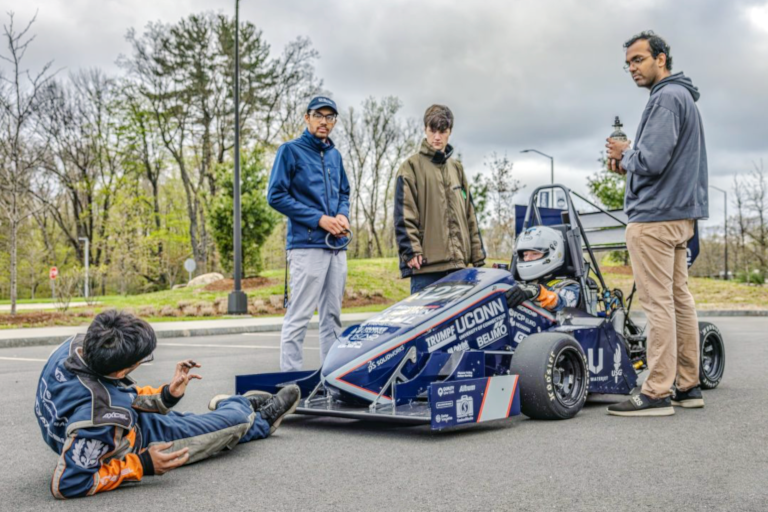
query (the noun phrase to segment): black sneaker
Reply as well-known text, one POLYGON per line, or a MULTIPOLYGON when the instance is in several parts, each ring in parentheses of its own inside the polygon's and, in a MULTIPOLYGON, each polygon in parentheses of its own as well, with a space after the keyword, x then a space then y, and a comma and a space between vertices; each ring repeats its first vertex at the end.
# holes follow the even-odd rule
POLYGON ((268 400, 257 412, 261 414, 261 416, 270 426, 270 434, 274 432, 279 426, 285 416, 295 411, 301 398, 301 392, 299 387, 295 384, 283 388, 275 395, 268 400))
MULTIPOLYGON (((251 390, 242 395, 247 398, 253 410, 256 411, 265 405, 273 395, 265 391, 251 390)), ((220 394, 212 398, 209 402, 208 406, 209 410, 214 411, 223 400, 230 398, 235 395, 220 394)))
POLYGON ((675 412, 672 406, 670 397, 658 399, 653 399, 641 393, 632 396, 627 401, 612 405, 608 407, 608 414, 619 416, 662 416, 673 415, 675 412))
POLYGON ((674 406, 679 406, 685 408, 704 408, 704 402, 701 391, 700 386, 697 386, 686 391, 675 390, 671 403, 674 406))

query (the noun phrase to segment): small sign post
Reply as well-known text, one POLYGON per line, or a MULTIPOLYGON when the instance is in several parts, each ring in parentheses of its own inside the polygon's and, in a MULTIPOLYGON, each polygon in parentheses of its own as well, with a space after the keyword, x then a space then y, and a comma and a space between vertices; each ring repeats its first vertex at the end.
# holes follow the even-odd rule
POLYGON ((51 280, 55 280, 56 279, 58 275, 58 271, 57 267, 53 266, 54 267, 51 267, 49 272, 49 276, 51 280))
POLYGON ((188 272, 189 276, 188 283, 192 280, 192 273, 195 271, 196 267, 196 263, 194 259, 190 258, 184 262, 184 267, 188 272))

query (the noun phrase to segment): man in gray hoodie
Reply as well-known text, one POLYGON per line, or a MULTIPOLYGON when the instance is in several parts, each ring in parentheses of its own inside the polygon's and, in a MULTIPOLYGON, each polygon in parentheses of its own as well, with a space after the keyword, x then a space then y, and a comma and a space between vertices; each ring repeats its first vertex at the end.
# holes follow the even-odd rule
POLYGON ((694 234, 696 220, 708 218, 708 175, 705 142, 702 121, 696 103, 700 96, 698 90, 682 72, 671 74, 672 62, 669 45, 661 38, 648 30, 625 42, 626 56, 625 68, 638 86, 650 89, 650 98, 642 115, 634 146, 628 142, 608 139, 607 156, 612 171, 627 175, 625 209, 629 219, 626 236, 638 292, 648 319, 647 344, 649 374, 640 392, 629 400, 609 407, 609 414, 621 416, 659 416, 675 414, 673 406, 691 408, 704 406, 699 385, 699 332, 694 300, 688 288, 687 243, 694 234))

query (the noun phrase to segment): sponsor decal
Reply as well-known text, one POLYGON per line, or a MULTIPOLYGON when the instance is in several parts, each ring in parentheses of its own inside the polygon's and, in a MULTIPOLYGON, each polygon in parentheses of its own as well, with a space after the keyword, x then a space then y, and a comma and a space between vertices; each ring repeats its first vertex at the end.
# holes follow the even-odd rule
POLYGON ((371 341, 379 338, 381 335, 386 334, 392 330, 391 327, 374 325, 367 325, 363 324, 355 328, 348 336, 348 340, 351 342, 371 341))
POLYGON ((519 343, 523 340, 528 337, 528 334, 525 333, 521 331, 518 331, 514 337, 514 341, 518 343, 519 343))
POLYGON ((87 469, 95 467, 99 464, 99 460, 106 452, 108 448, 103 442, 95 439, 79 439, 74 445, 71 456, 76 465, 82 468, 87 469))
POLYGON ((468 378, 473 378, 474 376, 474 372, 472 371, 460 371, 458 372, 457 373, 457 378, 461 379, 468 378))
POLYGON ((436 403, 436 408, 438 409, 451 408, 455 402, 451 401, 442 401, 436 403))
POLYGON ((422 320, 426 316, 434 312, 438 306, 408 306, 396 305, 382 312, 380 316, 376 317, 375 321, 380 324, 384 324, 402 326, 406 326, 413 325, 422 320))
POLYGON ((456 341, 456 328, 452 324, 450 327, 426 337, 425 341, 430 353, 444 346, 456 341))
POLYGON ((529 333, 532 329, 537 327, 537 323, 534 319, 530 318, 531 316, 536 317, 536 314, 526 308, 516 308, 510 310, 510 314, 513 321, 514 319, 514 324, 529 333))
POLYGON ((438 423, 448 423, 452 421, 453 417, 447 414, 440 414, 436 415, 435 420, 438 423))
POLYGON ((446 352, 449 353, 457 352, 461 352, 470 350, 469 344, 466 340, 454 346, 448 348, 446 352))
POLYGON ((496 322, 498 315, 503 315, 506 308, 501 299, 499 298, 469 312, 458 319, 456 325, 459 333, 463 333, 490 320, 496 322))
POLYGON ((462 393, 466 392, 475 391, 476 387, 476 385, 461 385, 459 392, 462 393))
POLYGON ((492 330, 482 335, 476 339, 477 346, 481 349, 507 336, 508 332, 508 328, 504 321, 504 318, 500 318, 494 325, 492 330))
POLYGON ((473 420, 474 415, 473 400, 472 396, 466 395, 462 395, 456 402, 456 408, 457 422, 463 422, 473 420))
POLYGON ((452 386, 443 386, 438 388, 438 396, 443 397, 441 396, 446 396, 454 394, 455 390, 455 387, 451 385, 452 386))
POLYGON ((450 301, 462 297, 475 287, 470 284, 460 284, 452 283, 450 284, 439 284, 435 286, 429 287, 415 294, 404 300, 404 302, 441 303, 450 301))
POLYGON ((68 379, 64 376, 63 372, 57 367, 55 370, 55 374, 54 374, 57 381, 63 383, 63 382, 67 382, 68 379))
POLYGON ((347 341, 348 342, 343 342, 338 345, 337 344, 337 348, 342 349, 358 349, 362 348, 362 342, 360 341, 355 342, 347 341))
POLYGON ((614 379, 615 383, 619 383, 619 377, 623 376, 623 372, 621 368, 621 351, 619 346, 617 346, 614 356, 614 368, 611 373, 611 375, 614 379))
POLYGON ((368 369, 369 373, 386 363, 399 354, 405 350, 405 345, 400 345, 400 346, 376 360, 369 361, 368 365, 368 369))
POLYGON ((598 360, 597 364, 594 364, 594 357, 593 348, 588 349, 588 353, 589 371, 594 374, 597 374, 601 372, 603 368, 603 350, 601 347, 598 351, 598 360))
POLYGON ((109 413, 104 414, 103 419, 118 419, 126 421, 128 420, 128 418, 125 414, 117 412, 109 412, 109 413))

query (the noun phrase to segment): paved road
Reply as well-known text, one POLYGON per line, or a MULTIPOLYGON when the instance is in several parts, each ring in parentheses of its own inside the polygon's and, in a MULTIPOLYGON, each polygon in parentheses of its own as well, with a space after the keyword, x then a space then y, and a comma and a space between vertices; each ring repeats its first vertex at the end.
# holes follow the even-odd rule
MULTIPOLYGON (((581 510, 588 511, 655 510, 760 511, 768 509, 768 416, 767 408, 768 318, 725 318, 716 320, 728 342, 728 364, 723 385, 705 394, 706 409, 682 411, 671 417, 637 419, 608 417, 604 405, 590 405, 573 420, 558 422, 531 421, 523 417, 458 432, 434 434, 424 427, 397 427, 340 420, 290 417, 272 438, 240 446, 235 451, 136 485, 87 499, 59 503, 50 496, 49 483, 57 458, 42 441, 33 415, 33 396, 38 374, 52 347, 0 349, 0 510, 254 510, 277 511, 330 510, 380 511, 385 510, 581 510)), ((233 374, 276 370, 278 362, 278 336, 266 333, 212 338, 161 339, 154 363, 134 373, 141 383, 157 384, 170 377, 175 361, 190 356, 203 363, 204 380, 194 382, 179 408, 202 413, 210 396, 233 389, 233 374)), ((309 334, 307 362, 310 367, 318 363, 316 331, 309 334)))
MULTIPOLYGON (((17 305, 17 311, 28 310, 50 310, 57 309, 58 305, 55 303, 22 303, 17 305)), ((87 302, 72 302, 69 304, 69 308, 84 307, 89 305, 87 302)), ((4 312, 12 310, 10 304, 5 305, 0 305, 0 311, 4 312)), ((94 303, 90 305, 94 305, 99 303, 94 303)))

